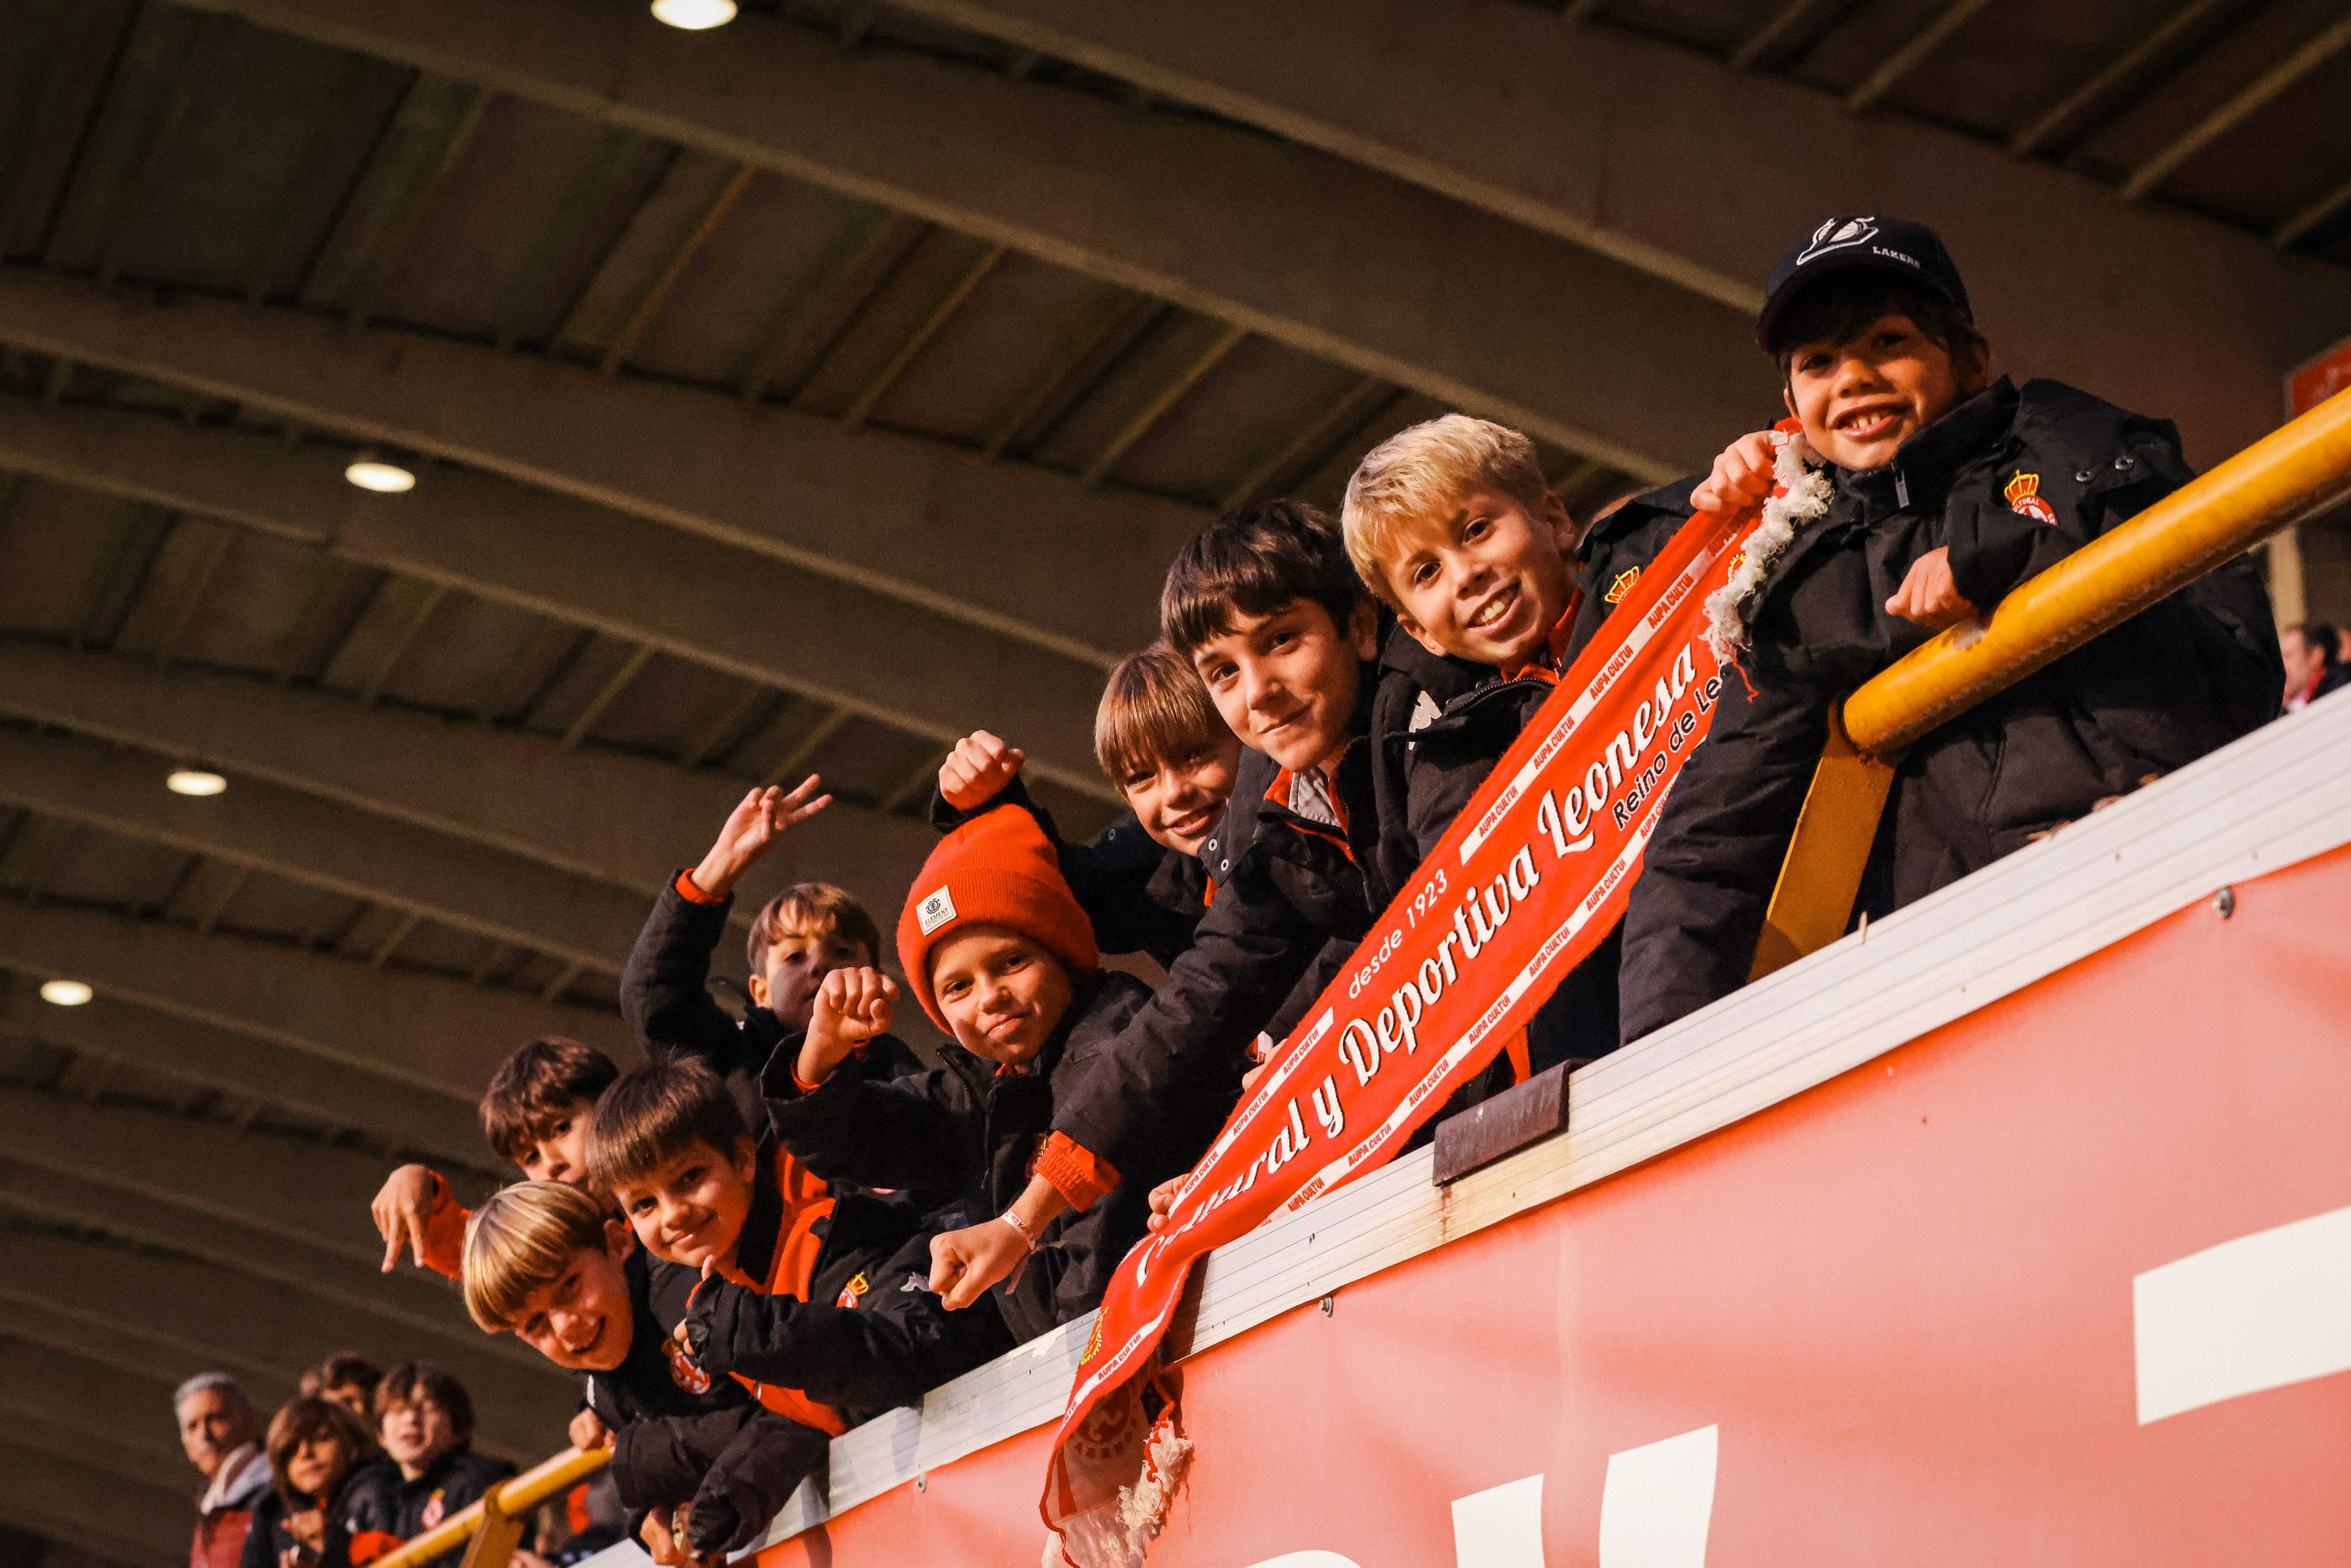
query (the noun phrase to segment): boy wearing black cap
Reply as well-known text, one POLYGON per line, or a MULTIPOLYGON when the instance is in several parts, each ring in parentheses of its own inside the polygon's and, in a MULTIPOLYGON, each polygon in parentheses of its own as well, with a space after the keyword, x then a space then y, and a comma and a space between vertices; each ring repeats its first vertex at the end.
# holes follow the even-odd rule
MULTIPOLYGON (((1790 490, 1789 526, 1759 529, 1730 584, 1708 602, 1716 649, 1739 663, 1707 740, 1686 766, 1664 810, 1627 913, 1621 985, 1623 1038, 1632 1040, 1743 985, 1797 815, 1841 699, 1937 631, 1991 610, 2008 591, 2177 488, 2191 476, 2174 428, 2054 382, 1995 380, 1959 275, 1934 232, 1914 222, 1866 216, 1832 218, 1784 256, 1769 278, 1758 339, 1782 368, 1785 404, 1802 436, 1776 454, 1767 434, 1735 443, 1693 497, 1699 509, 1727 511, 1768 497, 1776 470, 1790 490)), ((1904 754, 1865 874, 1856 912, 1883 915, 2257 727, 2275 712, 2281 664, 2266 593, 2250 558, 2241 557, 1945 725, 1904 754)))

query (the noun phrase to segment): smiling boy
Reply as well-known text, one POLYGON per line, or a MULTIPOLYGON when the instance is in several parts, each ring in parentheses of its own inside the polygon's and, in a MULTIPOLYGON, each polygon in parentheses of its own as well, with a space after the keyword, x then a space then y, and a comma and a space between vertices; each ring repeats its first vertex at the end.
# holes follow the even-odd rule
POLYGON ((827 1435, 762 1407, 735 1378, 709 1375, 663 1327, 682 1318, 699 1274, 649 1260, 629 1228, 578 1187, 535 1181, 500 1190, 475 1216, 465 1244, 465 1297, 469 1314, 488 1333, 510 1332, 559 1366, 587 1375, 587 1402, 611 1436, 611 1469, 632 1534, 643 1538, 659 1563, 718 1556, 753 1542, 802 1480, 826 1460, 827 1435))
MULTIPOLYGON (((1826 507, 1778 546, 1752 543, 1742 591, 1724 599, 1714 625, 1719 645, 1735 649, 1742 679, 1728 681, 1708 737, 1686 765, 1661 815, 1625 919, 1622 1037, 1634 1040, 1743 985, 1799 809, 1842 698, 1939 629, 1987 612, 2011 590, 2164 497, 2191 476, 2174 428, 2051 381, 1998 381, 1959 272, 1931 229, 1889 217, 1834 217, 1789 250, 1769 278, 1758 340, 1777 360, 1805 462, 1824 465, 1826 507)), ((1855 909, 1882 916, 2251 730, 2275 712, 2281 663, 2259 570, 2242 556, 1929 734, 1902 756, 1855 909)), ((1760 434, 1733 444, 1693 499, 1722 512, 1761 500, 1771 488, 1771 442, 1760 434)))
POLYGON ((1050 813, 1032 800, 1020 779, 1025 753, 987 730, 975 731, 959 742, 942 765, 930 815, 943 834, 1001 804, 1017 804, 1033 814, 1054 846, 1063 877, 1093 926, 1102 954, 1145 953, 1164 967, 1188 947, 1208 901, 1209 883, 1198 854, 1223 817, 1239 761, 1240 743, 1221 719, 1190 663, 1156 643, 1113 666, 1097 707, 1093 746, 1098 765, 1126 802, 1129 812, 1089 845, 1062 839, 1050 813))
POLYGON ((706 1065, 688 1061, 650 1065, 623 1076, 598 1104, 589 1154, 591 1180, 612 1197, 642 1245, 658 1260, 691 1270, 698 1280, 683 1315, 685 1347, 708 1375, 739 1379, 769 1408, 831 1435, 844 1430, 855 1413, 903 1403, 1003 1348, 983 1325, 946 1322, 932 1296, 902 1288, 928 1269, 930 1233, 961 1216, 923 1228, 908 1202, 859 1190, 832 1191, 787 1150, 751 1138, 730 1093, 706 1065))
POLYGON ((1008 1216, 945 1233, 932 1242, 930 1283, 952 1308, 971 1305, 998 1280, 1008 1281, 995 1304, 1013 1337, 1025 1340, 1093 1308, 1126 1249, 1144 1234, 1148 1186, 1176 1172, 1214 1129, 1170 1108, 1134 1145, 1131 1168, 1105 1166, 1055 1131, 1057 1108, 1102 1075, 1116 1076, 1120 1034, 1151 994, 1133 977, 1100 968, 1091 925, 1060 873, 1054 851, 1030 813, 1006 804, 957 829, 940 843, 916 880, 897 933, 901 963, 921 1005, 952 1038, 939 1069, 880 1084, 838 1070, 862 1036, 888 1025, 896 988, 876 971, 830 976, 798 1062, 772 1070, 770 1116, 781 1141, 833 1179, 956 1191, 971 1214, 1008 1216), (1053 1213, 1039 1212, 1029 1194, 1040 1183, 1060 1200, 1053 1213))
MULTIPOLYGON (((1583 601, 1573 564, 1577 530, 1560 497, 1545 483, 1532 441, 1503 425, 1456 413, 1408 427, 1367 453, 1349 482, 1341 523, 1358 575, 1395 612, 1400 631, 1433 658, 1476 667, 1480 677, 1449 701, 1427 700, 1405 724, 1375 723, 1382 773, 1400 780, 1381 849, 1389 883, 1397 887, 1437 843, 1571 664, 1583 601)), ((1613 933, 1556 989, 1489 1072, 1467 1087, 1449 1109, 1457 1109, 1562 1061, 1600 1055, 1616 1044, 1616 941, 1613 933)))

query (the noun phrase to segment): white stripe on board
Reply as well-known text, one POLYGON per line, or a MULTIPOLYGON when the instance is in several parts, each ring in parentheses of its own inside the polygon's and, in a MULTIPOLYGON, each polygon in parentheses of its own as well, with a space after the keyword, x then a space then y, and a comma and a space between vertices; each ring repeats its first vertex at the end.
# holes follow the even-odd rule
POLYGON ((2138 1275, 2132 1281, 2138 1422, 2143 1425, 2225 1400, 2351 1370, 2351 1207, 2231 1239, 2138 1275))

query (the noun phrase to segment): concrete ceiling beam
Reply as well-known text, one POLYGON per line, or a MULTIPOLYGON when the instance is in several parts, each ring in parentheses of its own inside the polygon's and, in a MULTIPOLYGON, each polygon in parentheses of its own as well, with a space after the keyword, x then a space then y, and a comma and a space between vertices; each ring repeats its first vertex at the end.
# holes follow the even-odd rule
MULTIPOLYGON (((1434 7, 1405 0, 1312 0, 1273 7, 1236 0, 1170 7, 1143 0, 906 0, 903 8, 1054 56, 1278 134, 1572 242, 1750 316, 1761 304, 1761 283, 1781 251, 1832 214, 1896 213, 1933 224, 1966 272, 1974 306, 2006 367, 2060 378, 2179 420, 2203 463, 2234 451, 2275 425, 2282 374, 2351 329, 2351 271, 2281 253, 2260 239, 2191 213, 2127 204, 2114 186, 1899 115, 1856 120, 1839 97, 1772 76, 1734 69, 1692 50, 1606 27, 1564 26, 1542 8, 1500 0, 1434 7)), ((1563 293, 1556 309, 1584 308, 1563 293)))
POLYGON ((105 996, 78 1008, 60 1008, 38 999, 35 985, 11 975, 12 983, 0 987, 0 1036, 99 1058, 277 1107, 291 1114, 371 1134, 392 1146, 469 1168, 482 1168, 491 1160, 474 1106, 444 1092, 350 1071, 344 1063, 245 1031, 165 1015, 105 996))
POLYGON ((569 1034, 626 1063, 640 1055, 619 1017, 580 1007, 559 1005, 432 975, 401 972, 260 940, 68 905, 0 905, 0 967, 33 977, 69 977, 88 982, 99 995, 192 1021, 246 1033, 465 1102, 476 1100, 498 1064, 517 1047, 544 1033, 569 1034))
POLYGON ((1102 668, 708 537, 684 538, 617 511, 472 470, 440 467, 405 496, 371 496, 342 481, 343 455, 235 429, 193 428, 179 421, 124 412, 0 399, 0 466, 170 509, 212 516, 614 636, 813 698, 946 744, 979 726, 1022 737, 1040 774, 1109 800, 1116 798, 1092 760, 1092 722, 1102 668))
POLYGON ((174 759, 78 736, 44 733, 12 736, 0 749, 0 803, 220 861, 354 899, 388 906, 486 937, 537 951, 609 977, 618 975, 643 921, 643 900, 622 888, 589 883, 512 853, 470 845, 400 821, 358 813, 323 799, 265 780, 245 780, 219 797, 188 798, 163 788, 174 759))
POLYGON ((421 452, 787 561, 796 567, 1101 669, 1154 636, 1158 585, 1167 559, 1207 518, 1196 507, 1134 492, 1087 490, 1077 478, 991 459, 943 443, 747 403, 732 396, 396 331, 350 332, 341 321, 193 298, 157 300, 19 268, 0 276, 0 342, 204 392, 361 439, 421 452), (1101 585, 1099 593, 1066 594, 1070 580, 1101 585))
MULTIPOLYGON (((1196 117, 1137 112, 1083 91, 1050 89, 904 49, 841 50, 817 31, 753 16, 709 36, 666 31, 633 3, 517 0, 488 9, 456 0, 196 0, 204 7, 678 142, 888 206, 1196 309, 1251 331, 1516 425, 1635 474, 1661 479, 1696 466, 1772 413, 1774 378, 1748 345, 1738 312, 1590 250, 1345 160, 1196 117)), ((1048 580, 1096 581, 1076 566, 1048 580)), ((1131 576, 1099 580, 1112 596, 1131 576)))
MULTIPOLYGON (((746 788, 739 780, 694 774, 645 758, 560 745, 555 738, 358 704, 330 694, 277 686, 264 680, 183 669, 160 673, 146 662, 0 643, 0 712, 208 765, 232 776, 269 781, 630 889, 650 900, 679 866, 695 864, 746 788)), ((837 805, 792 831, 738 892, 738 919, 786 882, 812 879, 838 883, 858 895, 887 923, 935 838, 921 822, 837 805)))

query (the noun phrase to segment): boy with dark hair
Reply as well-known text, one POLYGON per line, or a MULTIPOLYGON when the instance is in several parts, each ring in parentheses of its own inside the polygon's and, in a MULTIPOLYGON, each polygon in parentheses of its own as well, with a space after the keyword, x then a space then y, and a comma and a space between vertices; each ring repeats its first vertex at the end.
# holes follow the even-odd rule
POLYGON ((596 1107, 590 1153, 590 1186, 611 1197, 652 1256, 698 1274, 680 1330, 688 1351, 707 1375, 738 1378, 769 1409, 833 1436, 846 1429, 850 1413, 902 1405, 1008 1346, 985 1322, 948 1321, 932 1295, 905 1285, 926 1273, 931 1230, 964 1222, 959 1211, 920 1225, 910 1203, 855 1189, 831 1190, 785 1147, 758 1143, 744 1126, 731 1092, 705 1063, 688 1060, 652 1064, 623 1076, 596 1107))
POLYGON ((1063 841, 1050 812, 1032 801, 1019 778, 1025 754, 985 729, 960 740, 941 767, 930 816, 943 834, 1005 803, 1029 810, 1053 844, 1064 880, 1090 919, 1102 954, 1145 953, 1165 967, 1189 946, 1211 890, 1198 852, 1222 818, 1234 781, 1241 747, 1187 661, 1158 643, 1113 666, 1099 703, 1093 731, 1097 764, 1126 801, 1130 812, 1088 845, 1063 841))
MULTIPOLYGON (((565 1037, 547 1036, 518 1049, 499 1066, 481 1101, 480 1114, 486 1136, 499 1155, 518 1166, 526 1178, 578 1184, 585 1180, 589 1122, 595 1103, 619 1075, 618 1067, 601 1051, 565 1037)), ((393 1171, 371 1204, 371 1214, 387 1245, 381 1269, 391 1271, 405 1244, 414 1262, 453 1279, 458 1277, 468 1214, 444 1177, 425 1166, 411 1163, 393 1171)))
MULTIPOLYGON (((430 1361, 413 1361, 393 1368, 378 1385, 373 1404, 377 1442, 388 1459, 353 1479, 348 1519, 353 1538, 377 1531, 407 1542, 479 1499, 490 1486, 517 1473, 511 1462, 475 1453, 469 1446, 475 1422, 470 1399, 459 1380, 430 1361)), ((454 1550, 433 1562, 441 1568, 455 1564, 461 1552, 454 1550)))
POLYGON ((823 1433, 767 1410, 735 1378, 710 1375, 664 1327, 683 1318, 697 1273, 650 1260, 627 1225, 578 1187, 535 1181, 503 1189, 485 1204, 467 1229, 464 1286, 467 1311, 486 1333, 510 1332, 560 1366, 587 1375, 587 1402, 610 1437, 611 1472, 632 1535, 643 1538, 659 1561, 674 1557, 678 1542, 695 1556, 716 1556, 752 1544, 804 1478, 823 1466, 830 1440, 823 1433))
MULTIPOLYGON (((1750 540, 1741 567, 1708 606, 1717 649, 1739 661, 1707 740, 1686 765, 1661 815, 1627 914, 1622 976, 1624 1039, 1634 1040, 1745 984, 1771 893, 1836 707, 1844 695, 1940 629, 1990 611, 2008 591, 2176 489, 2191 476, 2174 428, 2053 382, 1995 380, 1959 275, 1933 231, 1899 219, 1840 216, 1790 249, 1769 277, 1758 340, 1782 369, 1785 402, 1802 436, 1782 452, 1760 434, 1733 444, 1693 497, 1701 509, 1727 511, 1768 497, 1776 466, 1800 501, 1797 526, 1750 540)), ((1929 734, 1902 756, 1859 895, 1856 913, 1884 915, 2250 730, 2274 713, 2283 680, 2275 634, 2258 569, 2242 556, 1929 734)))
POLYGON ((937 1237, 930 1245, 930 1282, 950 1308, 971 1305, 990 1284, 1007 1281, 996 1304, 1015 1339, 1028 1340, 1096 1306, 1123 1253, 1144 1234, 1148 1186, 1183 1168, 1223 1116, 1203 1123, 1169 1103, 1141 1130, 1128 1166, 1113 1171, 1055 1131, 1058 1108, 1116 1066, 1123 1031, 1151 993, 1134 977, 1101 969, 1091 925, 1061 875, 1052 847, 1029 812, 1004 805, 957 829, 940 843, 916 880, 898 928, 899 955, 918 1002, 954 1040, 937 1070, 879 1084, 838 1070, 863 1036, 888 1025, 897 988, 871 969, 829 976, 798 1061, 771 1070, 771 1117, 780 1138, 818 1169, 841 1179, 955 1191, 973 1214, 1005 1218, 937 1237), (1015 1253, 983 1276, 970 1272, 974 1239, 1009 1236, 1015 1253), (1032 1174, 1086 1214, 1037 1214, 1026 1207, 1032 1174))
POLYGON ((373 1396, 383 1376, 382 1371, 359 1352, 343 1351, 331 1354, 316 1367, 304 1372, 298 1385, 303 1396, 324 1398, 342 1406, 365 1426, 371 1423, 373 1396))
MULTIPOLYGON (((798 883, 775 895, 758 912, 747 942, 748 1009, 737 1025, 707 992, 711 958, 726 932, 736 884, 796 825, 824 809, 831 800, 812 774, 789 793, 775 786, 753 789, 735 807, 700 864, 675 873, 655 904, 622 972, 620 995, 623 1013, 650 1058, 686 1055, 705 1061, 728 1084, 747 1127, 763 1132, 759 1077, 770 1058, 806 1030, 816 987, 835 969, 878 965, 880 935, 871 915, 844 890, 824 883, 798 883)), ((886 1035, 867 1043, 858 1070, 884 1078, 920 1069, 920 1061, 904 1043, 886 1035)))
MULTIPOLYGON (((1162 591, 1162 635, 1200 674, 1219 714, 1247 747, 1224 820, 1200 853, 1217 891, 1194 940, 1097 1070, 1055 1097, 1053 1134, 1095 1166, 1139 1183, 1173 1126, 1185 1135, 1180 1171, 1202 1152, 1238 1096, 1252 1040, 1298 987, 1317 995, 1387 898, 1375 868, 1384 812, 1367 739, 1378 683, 1380 620, 1329 520, 1305 505, 1282 500, 1228 512, 1179 552, 1162 591)), ((1042 1166, 1008 1217, 951 1238, 965 1281, 946 1292, 949 1306, 962 1306, 1026 1256, 1022 1224, 1035 1229, 1099 1196, 1092 1183, 1057 1184, 1042 1166)))

